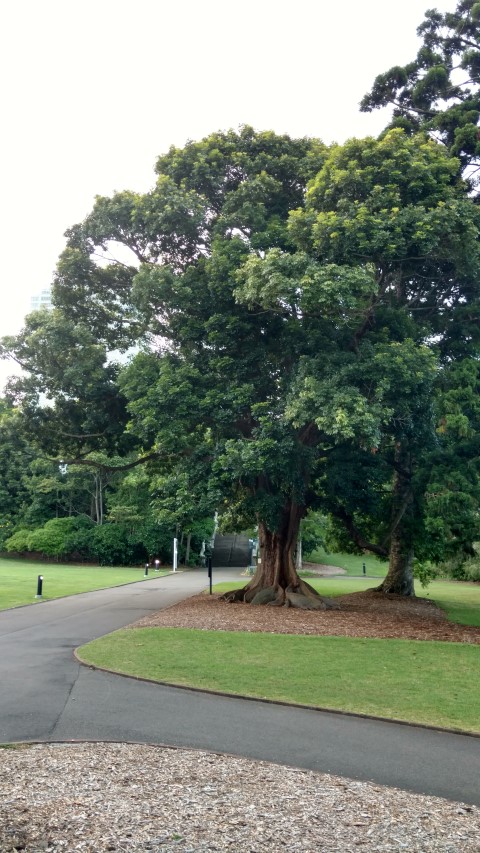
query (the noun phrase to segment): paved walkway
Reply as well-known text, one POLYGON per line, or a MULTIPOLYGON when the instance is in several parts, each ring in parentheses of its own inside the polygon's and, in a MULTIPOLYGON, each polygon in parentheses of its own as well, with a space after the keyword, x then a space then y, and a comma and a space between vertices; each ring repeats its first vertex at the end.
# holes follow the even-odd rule
MULTIPOLYGON (((207 584, 204 572, 192 571, 12 610, 0 612, 0 743, 20 741, 107 740, 157 743, 218 751, 366 780, 480 805, 480 739, 353 717, 218 696, 146 683, 81 667, 72 654, 76 647, 202 590, 207 584)), ((215 581, 234 578, 239 570, 215 571, 215 581)))

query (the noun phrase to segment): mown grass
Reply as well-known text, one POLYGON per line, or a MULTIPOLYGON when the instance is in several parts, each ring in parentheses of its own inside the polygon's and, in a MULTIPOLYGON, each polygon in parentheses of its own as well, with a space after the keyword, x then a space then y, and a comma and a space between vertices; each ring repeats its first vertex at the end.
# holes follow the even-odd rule
MULTIPOLYGON (((38 575, 43 575, 43 600, 47 600, 80 593, 144 580, 144 567, 99 567, 66 565, 54 563, 36 563, 18 560, 0 559, 0 610, 35 602, 38 575)), ((169 573, 167 569, 157 572, 149 569, 149 578, 169 573)))
POLYGON ((157 681, 291 703, 359 713, 480 733, 480 655, 478 646, 455 643, 283 635, 256 633, 202 631, 190 629, 146 628, 122 630, 82 647, 79 654, 85 662, 119 672, 157 681))
POLYGON ((321 548, 319 548, 304 557, 305 561, 327 565, 337 566, 344 569, 349 576, 363 576, 363 564, 365 564, 366 575, 372 577, 382 577, 386 575, 388 565, 387 561, 383 561, 371 555, 354 555, 342 553, 330 553, 321 548))
POLYGON ((417 589, 417 595, 428 597, 435 601, 441 608, 445 610, 450 621, 462 624, 480 627, 480 584, 443 581, 435 581, 425 589, 417 589))

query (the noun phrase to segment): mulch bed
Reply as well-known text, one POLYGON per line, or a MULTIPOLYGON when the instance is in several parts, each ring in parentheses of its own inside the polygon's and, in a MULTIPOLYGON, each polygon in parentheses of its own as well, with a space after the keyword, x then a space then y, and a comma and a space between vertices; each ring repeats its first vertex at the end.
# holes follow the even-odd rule
POLYGON ((407 598, 395 595, 383 595, 368 590, 339 597, 340 610, 312 611, 251 605, 243 603, 227 603, 218 595, 200 594, 143 619, 131 627, 163 627, 192 628, 206 630, 260 632, 270 633, 353 637, 362 638, 390 638, 455 642, 480 644, 480 628, 455 624, 448 621, 444 612, 431 600, 419 598, 407 598))

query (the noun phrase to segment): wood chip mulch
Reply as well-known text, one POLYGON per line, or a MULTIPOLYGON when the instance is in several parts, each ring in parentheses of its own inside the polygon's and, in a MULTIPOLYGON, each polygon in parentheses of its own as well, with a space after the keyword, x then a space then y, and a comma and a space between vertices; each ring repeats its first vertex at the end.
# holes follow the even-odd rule
POLYGON ((360 850, 372 853, 479 853, 480 811, 476 806, 320 773, 225 755, 136 744, 30 744, 19 750, 0 750, 0 853, 204 853, 356 853, 360 850))
POLYGON ((200 594, 136 622, 131 627, 158 627, 192 628, 204 630, 261 632, 269 633, 419 640, 428 640, 480 644, 480 628, 456 624, 448 621, 444 612, 432 600, 391 595, 384 596, 368 590, 339 597, 340 610, 312 611, 251 605, 242 603, 227 603, 218 595, 200 594))

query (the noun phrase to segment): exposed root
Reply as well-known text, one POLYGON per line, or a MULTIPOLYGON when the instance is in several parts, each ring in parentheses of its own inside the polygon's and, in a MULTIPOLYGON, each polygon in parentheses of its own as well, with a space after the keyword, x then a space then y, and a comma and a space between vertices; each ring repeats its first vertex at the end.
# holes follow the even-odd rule
POLYGON ((226 593, 220 598, 230 603, 240 602, 277 607, 291 607, 306 610, 340 609, 339 604, 332 599, 318 595, 316 590, 303 580, 299 578, 299 584, 295 586, 291 585, 285 589, 279 586, 261 587, 248 585, 226 593))
POLYGON ((404 583, 386 582, 386 578, 378 587, 374 587, 372 590, 380 594, 389 595, 393 594, 413 598, 415 597, 415 592, 413 586, 410 582, 404 583))
POLYGON ((278 590, 273 587, 267 587, 259 590, 251 601, 251 604, 256 605, 273 605, 278 599, 278 590))
POLYGON ((242 602, 246 600, 246 588, 242 587, 234 590, 229 591, 221 596, 221 600, 223 600, 229 603, 242 602))
POLYGON ((327 606, 323 600, 320 597, 316 600, 309 596, 293 592, 287 592, 285 606, 293 607, 304 610, 326 610, 327 606))

